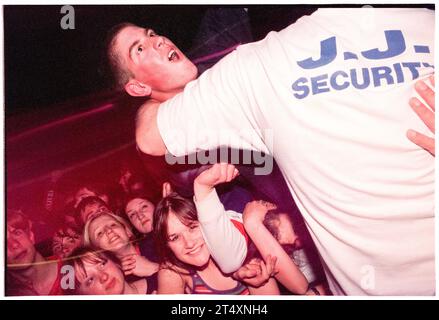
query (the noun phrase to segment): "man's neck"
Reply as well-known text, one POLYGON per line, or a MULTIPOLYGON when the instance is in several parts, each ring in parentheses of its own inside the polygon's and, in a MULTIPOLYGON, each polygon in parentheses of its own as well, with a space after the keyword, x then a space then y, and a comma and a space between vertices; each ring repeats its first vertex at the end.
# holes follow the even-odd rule
POLYGON ((154 100, 159 103, 165 102, 167 100, 172 98, 179 93, 183 91, 183 88, 179 89, 177 89, 170 91, 163 92, 161 91, 154 91, 151 95, 151 99, 154 100))

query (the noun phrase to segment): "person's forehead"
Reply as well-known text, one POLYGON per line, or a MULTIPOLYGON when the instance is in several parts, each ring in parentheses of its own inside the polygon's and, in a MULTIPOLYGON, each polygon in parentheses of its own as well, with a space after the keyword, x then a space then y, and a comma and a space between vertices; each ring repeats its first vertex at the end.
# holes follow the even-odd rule
POLYGON ((148 202, 147 200, 139 198, 137 198, 132 200, 127 204, 127 208, 132 208, 148 202))
POLYGON ((95 204, 91 204, 86 206, 85 207, 81 212, 81 215, 85 215, 87 216, 91 214, 96 213, 101 211, 100 206, 101 208, 101 205, 95 204))
POLYGON ((289 217, 287 213, 280 213, 279 215, 279 219, 281 223, 286 223, 291 224, 289 217))
POLYGON ((187 229, 188 227, 181 221, 180 220, 171 210, 169 214, 167 220, 168 234, 178 233, 183 231, 187 229))
POLYGON ((125 49, 125 50, 130 47, 132 43, 140 38, 148 32, 149 28, 144 28, 136 26, 128 26, 119 31, 119 32, 116 36, 116 42, 115 40, 116 47, 119 47, 119 49, 125 49))
POLYGON ((90 226, 90 228, 94 228, 93 227, 97 228, 101 226, 103 226, 103 224, 110 222, 117 222, 113 217, 109 216, 104 214, 104 215, 99 216, 91 221, 90 226))
POLYGON ((76 269, 75 272, 80 283, 81 283, 90 275, 97 269, 97 262, 93 262, 88 260, 89 259, 82 259, 83 270, 82 268, 74 268, 76 269))

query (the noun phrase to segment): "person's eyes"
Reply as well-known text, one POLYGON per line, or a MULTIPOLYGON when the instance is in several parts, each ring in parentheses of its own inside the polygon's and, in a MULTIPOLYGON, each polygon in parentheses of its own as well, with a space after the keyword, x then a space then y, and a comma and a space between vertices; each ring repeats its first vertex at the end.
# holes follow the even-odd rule
POLYGON ((93 277, 89 277, 86 281, 86 285, 87 287, 91 286, 94 280, 94 278, 93 277))
POLYGON ((146 210, 148 207, 148 205, 144 205, 140 208, 143 210, 146 210))
POLYGON ((139 45, 137 48, 137 53, 139 53, 143 52, 143 48, 144 49, 142 45, 139 45))
POLYGON ((194 230, 198 228, 200 226, 197 224, 193 224, 189 226, 190 230, 194 230))
POLYGON ((134 214, 130 214, 132 215, 129 215, 129 218, 132 220, 138 216, 134 214))
POLYGON ((149 36, 152 37, 157 36, 156 32, 154 31, 150 31, 149 36))
POLYGON ((16 236, 19 236, 23 234, 22 230, 16 229, 18 230, 14 230, 13 234, 16 236))
POLYGON ((173 242, 177 240, 178 240, 179 236, 178 238, 178 235, 173 235, 169 237, 168 240, 169 242, 173 242))
POLYGON ((101 236, 102 238, 103 232, 101 231, 97 233, 97 238, 99 239, 101 236))

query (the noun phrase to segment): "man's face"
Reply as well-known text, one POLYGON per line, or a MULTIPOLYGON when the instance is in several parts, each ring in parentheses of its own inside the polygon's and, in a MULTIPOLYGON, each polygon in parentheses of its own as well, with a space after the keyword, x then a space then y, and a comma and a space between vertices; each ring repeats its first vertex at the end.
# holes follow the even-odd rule
POLYGON ((118 53, 121 60, 124 65, 133 75, 136 80, 151 87, 153 91, 168 92, 178 91, 184 88, 186 84, 197 77, 197 69, 192 63, 169 39, 157 35, 153 30, 132 26, 128 26, 123 29, 117 34, 115 44, 113 50, 118 53))
POLYGON ((8 267, 15 269, 25 269, 31 266, 35 260, 36 256, 36 252, 34 244, 33 234, 17 228, 7 225, 7 259, 8 267))
POLYGON ((103 212, 110 212, 109 208, 99 203, 93 203, 85 206, 83 210, 80 213, 81 220, 84 224, 90 219, 99 214, 103 212))

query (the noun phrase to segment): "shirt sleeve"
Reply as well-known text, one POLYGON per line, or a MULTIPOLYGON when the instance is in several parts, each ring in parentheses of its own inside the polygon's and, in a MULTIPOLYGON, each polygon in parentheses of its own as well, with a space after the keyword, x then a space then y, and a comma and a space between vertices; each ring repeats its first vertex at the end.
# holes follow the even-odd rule
POLYGON ((236 49, 197 79, 187 84, 183 92, 161 104, 158 111, 157 120, 157 125, 163 140, 170 154, 177 157, 195 153, 201 150, 213 150, 219 147, 228 147, 236 149, 261 151, 269 153, 264 143, 264 134, 260 124, 261 115, 252 92, 250 78, 256 76, 251 72, 246 71, 253 68, 252 64, 257 65, 256 60, 251 58, 251 50, 245 50, 245 54, 237 55, 236 49))
POLYGON ((219 199, 214 188, 202 201, 197 201, 194 196, 194 200, 198 214, 198 218, 205 241, 213 258, 220 268, 225 273, 231 273, 240 268, 246 257, 247 253, 247 243, 248 239, 242 224, 242 218, 240 214, 233 211, 226 211, 219 199))

